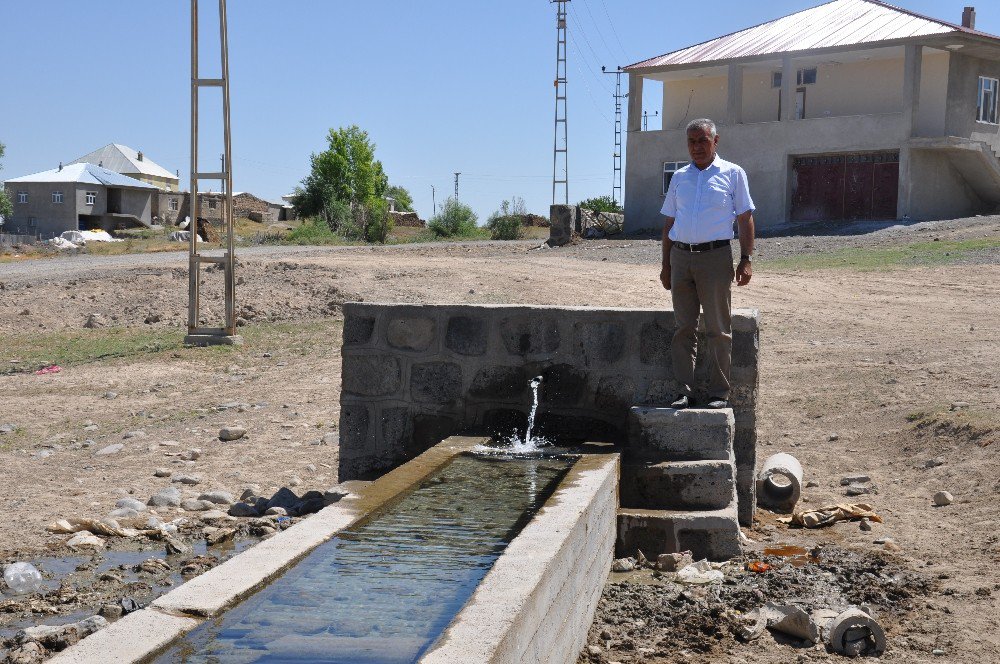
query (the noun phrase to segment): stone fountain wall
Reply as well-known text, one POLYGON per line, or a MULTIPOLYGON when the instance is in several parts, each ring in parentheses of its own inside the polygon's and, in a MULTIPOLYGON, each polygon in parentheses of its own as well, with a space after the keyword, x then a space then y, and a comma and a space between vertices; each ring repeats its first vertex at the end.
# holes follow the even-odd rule
MULTIPOLYGON (((351 303, 345 305, 340 431, 339 472, 341 481, 376 475, 401 464, 449 436, 459 434, 508 435, 515 431, 524 432, 531 403, 530 378, 543 375, 536 426, 539 434, 565 442, 605 441, 626 445, 628 409, 635 405, 664 406, 676 392, 669 353, 675 326, 672 310, 486 305, 410 305, 351 303)), ((741 523, 750 524, 755 505, 754 486, 758 373, 758 313, 754 310, 734 310, 733 321, 732 403, 736 420, 735 447, 741 523)), ((695 367, 700 389, 705 380, 707 358, 700 353, 695 367)))

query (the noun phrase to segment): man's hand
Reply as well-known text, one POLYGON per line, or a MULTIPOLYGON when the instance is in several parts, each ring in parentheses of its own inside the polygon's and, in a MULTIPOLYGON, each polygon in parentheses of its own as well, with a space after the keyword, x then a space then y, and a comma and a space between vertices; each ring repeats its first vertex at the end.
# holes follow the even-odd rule
POLYGON ((671 290, 671 273, 670 266, 666 265, 661 269, 660 279, 661 283, 666 290, 669 291, 671 290))
POLYGON ((752 269, 751 262, 747 260, 741 260, 736 271, 735 279, 738 286, 744 286, 748 284, 752 277, 752 269))

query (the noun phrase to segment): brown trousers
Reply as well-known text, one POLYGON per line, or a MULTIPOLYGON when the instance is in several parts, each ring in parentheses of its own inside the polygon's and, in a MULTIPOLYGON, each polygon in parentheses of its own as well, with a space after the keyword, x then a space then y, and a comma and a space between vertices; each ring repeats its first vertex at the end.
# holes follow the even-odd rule
POLYGON ((671 264, 671 292, 677 326, 671 349, 673 370, 681 392, 690 395, 693 390, 699 308, 703 308, 708 349, 709 373, 708 396, 728 399, 730 392, 729 378, 732 348, 731 305, 731 287, 735 274, 731 249, 727 246, 696 254, 673 247, 670 254, 671 264))

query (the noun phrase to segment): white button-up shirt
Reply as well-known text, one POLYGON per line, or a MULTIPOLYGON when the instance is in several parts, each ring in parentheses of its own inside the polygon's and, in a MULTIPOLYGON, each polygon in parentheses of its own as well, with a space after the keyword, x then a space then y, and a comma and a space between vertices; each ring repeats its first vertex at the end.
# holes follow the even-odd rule
POLYGON ((704 170, 700 170, 693 162, 675 172, 670 182, 661 211, 664 215, 676 219, 668 236, 670 240, 693 244, 697 244, 734 238, 734 220, 739 215, 755 209, 750 193, 746 173, 741 167, 716 155, 714 161, 704 170))

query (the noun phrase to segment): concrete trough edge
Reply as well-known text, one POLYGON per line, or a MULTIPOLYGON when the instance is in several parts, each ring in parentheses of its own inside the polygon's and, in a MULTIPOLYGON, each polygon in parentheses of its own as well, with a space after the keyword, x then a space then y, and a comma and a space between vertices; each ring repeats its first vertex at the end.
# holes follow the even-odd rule
POLYGON ((57 664, 122 664, 145 662, 203 622, 237 603, 294 565, 316 547, 392 500, 457 456, 485 441, 482 437, 455 437, 446 439, 411 461, 393 470, 366 487, 272 537, 250 548, 155 600, 149 607, 128 615, 58 654, 48 661, 57 664))
POLYGON ((590 625, 596 603, 590 601, 594 594, 589 585, 603 586, 608 568, 590 577, 579 587, 571 583, 555 589, 547 588, 548 580, 563 577, 549 568, 565 548, 574 546, 593 547, 594 565, 611 562, 614 544, 614 525, 595 523, 596 533, 578 525, 603 510, 603 518, 612 521, 616 518, 619 454, 584 455, 572 468, 552 496, 497 560, 466 605, 426 655, 419 661, 423 664, 514 663, 541 661, 575 661, 585 639, 586 629, 578 632, 583 639, 559 639, 558 628, 564 621, 554 621, 544 607, 532 606, 538 597, 547 595, 551 606, 557 597, 571 590, 579 596, 579 602, 570 602, 576 620, 590 625), (558 642, 566 652, 552 652, 558 642), (546 616, 551 629, 545 629, 546 616))

